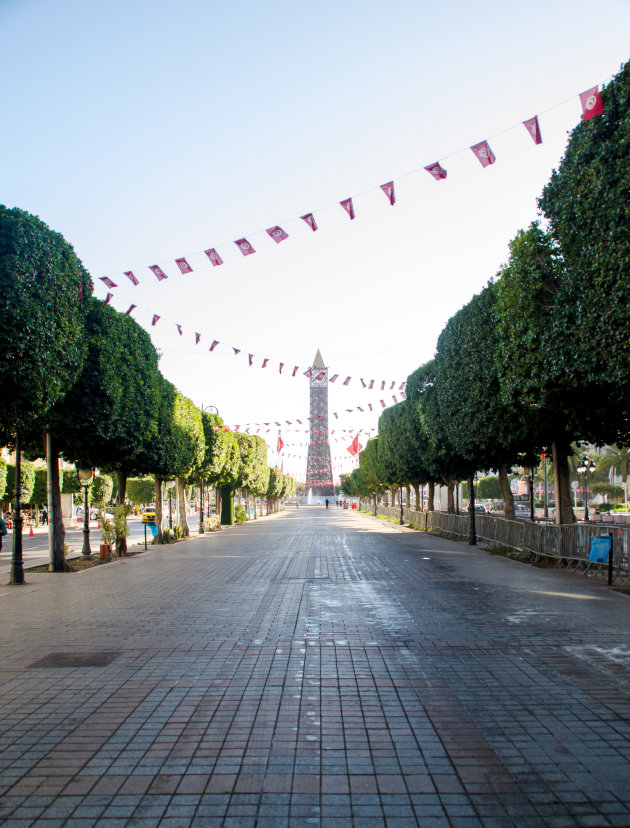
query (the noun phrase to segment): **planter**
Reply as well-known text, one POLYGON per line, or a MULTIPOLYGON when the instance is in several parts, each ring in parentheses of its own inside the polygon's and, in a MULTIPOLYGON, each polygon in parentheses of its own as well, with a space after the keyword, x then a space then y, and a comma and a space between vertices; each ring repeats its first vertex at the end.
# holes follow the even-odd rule
POLYGON ((112 549, 112 545, 107 543, 100 544, 100 559, 107 560, 113 557, 112 549))

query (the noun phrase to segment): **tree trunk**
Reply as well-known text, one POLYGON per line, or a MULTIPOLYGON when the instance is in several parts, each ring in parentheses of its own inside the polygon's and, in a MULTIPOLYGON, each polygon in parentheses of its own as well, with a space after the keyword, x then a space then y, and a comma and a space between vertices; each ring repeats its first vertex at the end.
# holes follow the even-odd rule
POLYGON ((190 531, 187 520, 186 510, 185 479, 181 477, 177 477, 178 501, 179 510, 178 519, 179 524, 183 531, 183 537, 190 537, 190 531))
POLYGON ((199 480, 199 491, 200 495, 199 506, 199 514, 198 533, 202 535, 205 531, 204 522, 204 483, 202 477, 199 480))
POLYGON ((66 532, 62 515, 60 486, 58 452, 56 441, 54 435, 50 435, 51 453, 51 478, 50 482, 52 499, 52 511, 48 520, 52 522, 53 540, 53 549, 52 572, 63 572, 69 569, 68 565, 65 559, 65 542, 66 532))
POLYGON ((571 453, 570 447, 566 444, 554 441, 553 446, 553 458, 555 473, 555 485, 556 519, 556 524, 565 524, 577 522, 572 506, 569 469, 568 464, 568 457, 571 453))
MULTIPOLYGON (((117 486, 116 505, 125 507, 126 488, 127 474, 121 470, 116 470, 117 486)), ((127 554, 127 540, 126 535, 119 537, 117 534, 116 539, 116 550, 115 554, 118 556, 123 556, 127 554)))
POLYGON ((499 482, 505 505, 505 518, 508 520, 514 520, 515 518, 513 494, 511 490, 508 478, 508 470, 506 466, 501 466, 498 471, 499 482))
POLYGON ((163 544, 162 531, 163 512, 162 489, 162 478, 156 476, 155 481, 155 514, 157 530, 156 541, 157 544, 163 544))
POLYGON ((470 475, 467 481, 470 495, 469 506, 469 545, 476 545, 476 526, 475 521, 476 517, 475 504, 474 475, 470 475))
POLYGON ((455 510, 454 505, 454 485, 451 481, 446 484, 447 488, 447 513, 454 514, 455 510))
POLYGON ((234 491, 227 487, 221 487, 221 525, 234 525, 234 491))
POLYGON ((413 489, 414 489, 415 503, 415 508, 416 512, 421 510, 420 503, 420 489, 419 484, 414 484, 413 489))
POLYGON ((431 512, 434 511, 435 489, 435 485, 433 481, 428 482, 427 505, 427 511, 431 512))

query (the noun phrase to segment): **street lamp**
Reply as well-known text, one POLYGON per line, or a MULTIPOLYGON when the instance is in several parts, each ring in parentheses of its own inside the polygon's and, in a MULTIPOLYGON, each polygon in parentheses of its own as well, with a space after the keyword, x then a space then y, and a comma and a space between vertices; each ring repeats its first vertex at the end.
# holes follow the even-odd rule
POLYGON ((588 502, 588 473, 595 468, 596 463, 593 461, 586 455, 583 455, 577 468, 577 472, 584 477, 584 521, 589 523, 588 502))
POLYGON ((168 490, 169 498, 169 528, 172 529, 172 491, 175 486, 175 480, 167 480, 165 483, 166 489, 168 490))
POLYGON ((84 486, 84 509, 83 532, 83 538, 82 557, 87 560, 91 559, 91 553, 89 535, 89 508, 90 510, 88 488, 93 481, 95 471, 91 468, 84 469, 77 469, 77 473, 80 485, 84 486))

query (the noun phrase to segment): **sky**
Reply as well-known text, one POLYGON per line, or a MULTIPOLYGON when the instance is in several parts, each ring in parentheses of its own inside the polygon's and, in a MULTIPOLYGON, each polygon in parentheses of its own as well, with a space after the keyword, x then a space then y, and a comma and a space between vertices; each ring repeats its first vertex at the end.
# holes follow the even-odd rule
POLYGON ((149 332, 159 353, 162 373, 199 406, 215 406, 227 424, 261 434, 270 445, 269 462, 275 464, 279 421, 285 445, 280 459, 286 471, 305 479, 309 385, 304 374, 319 349, 335 383, 329 383, 330 441, 335 475, 355 465, 347 449, 357 432, 363 445, 409 373, 434 356, 438 336, 449 318, 485 286, 509 256, 509 240, 538 217, 537 198, 562 157, 569 133, 581 118, 580 93, 610 79, 630 56, 630 1, 602 0, 596 7, 580 0, 513 2, 322 0, 317 3, 190 0, 109 0, 105 5, 69 0, 0 0, 0 54, 4 125, 0 133, 0 202, 33 212, 71 243, 95 282, 95 296, 106 298, 105 276, 117 283, 111 304, 123 313, 134 303, 133 317, 149 332), (497 162, 483 169, 469 147, 486 139, 497 162), (538 114, 543 142, 536 147, 521 122, 538 114), (439 160, 448 177, 438 183, 423 168, 439 160), (245 258, 233 242, 245 236, 257 252, 245 258), (278 224, 289 236, 277 245, 265 232, 278 224), (396 204, 392 207, 379 185, 394 180, 396 204), (203 251, 215 247, 225 263, 214 269, 203 251), (352 196, 356 218, 351 220, 339 202, 352 196), (184 256, 194 272, 181 275, 174 259, 184 256), (169 278, 159 282, 147 267, 158 263, 169 278), (319 229, 314 233, 299 216, 312 212, 319 229), (141 283, 135 287, 123 273, 131 269, 141 283))

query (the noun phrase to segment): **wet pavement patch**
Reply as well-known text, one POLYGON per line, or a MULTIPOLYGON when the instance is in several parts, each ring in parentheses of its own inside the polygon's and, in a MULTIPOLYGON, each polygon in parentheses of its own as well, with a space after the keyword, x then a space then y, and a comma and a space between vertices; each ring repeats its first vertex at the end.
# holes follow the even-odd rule
POLYGON ((110 651, 106 652, 97 652, 79 653, 59 652, 51 653, 30 665, 31 668, 69 668, 92 667, 100 667, 107 666, 117 658, 121 653, 117 651, 110 651))

